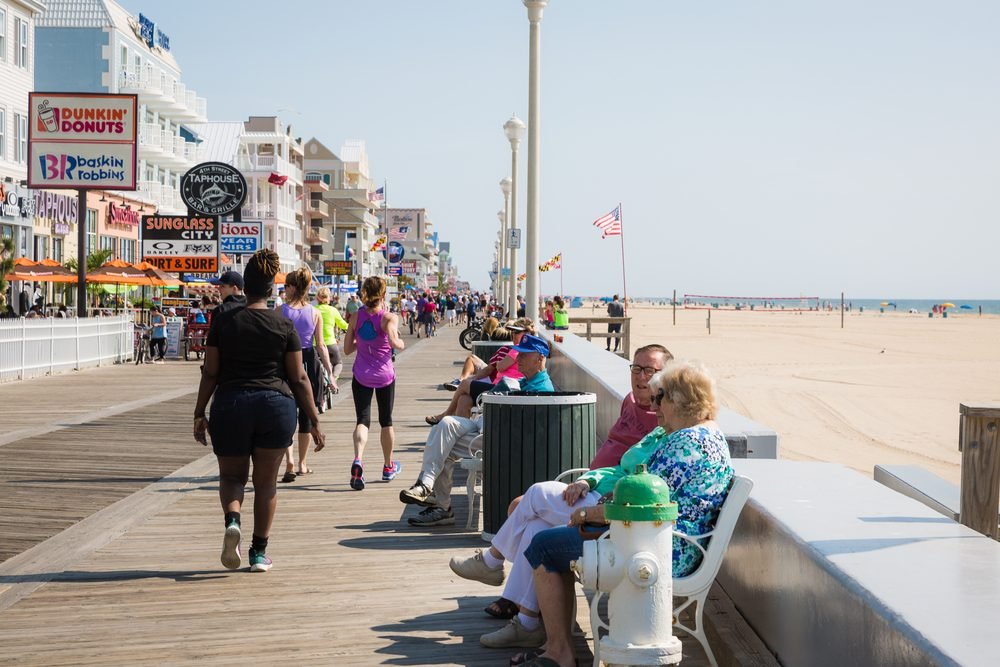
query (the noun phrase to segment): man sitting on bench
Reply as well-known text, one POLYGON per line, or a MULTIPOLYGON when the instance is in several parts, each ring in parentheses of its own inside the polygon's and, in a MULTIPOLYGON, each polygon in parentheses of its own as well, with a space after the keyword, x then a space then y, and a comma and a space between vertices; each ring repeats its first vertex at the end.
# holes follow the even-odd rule
MULTIPOLYGON (((422 468, 415 484, 399 493, 400 501, 406 504, 417 504, 426 507, 417 517, 408 518, 409 525, 424 526, 453 525, 455 521, 451 503, 452 472, 454 465, 458 460, 472 456, 472 445, 481 431, 481 421, 457 416, 446 416, 433 426, 426 442, 422 468)), ((545 367, 546 360, 549 354, 549 347, 544 339, 526 334, 513 349, 518 352, 517 361, 518 369, 525 377, 520 382, 520 391, 543 392, 555 391, 545 367)))

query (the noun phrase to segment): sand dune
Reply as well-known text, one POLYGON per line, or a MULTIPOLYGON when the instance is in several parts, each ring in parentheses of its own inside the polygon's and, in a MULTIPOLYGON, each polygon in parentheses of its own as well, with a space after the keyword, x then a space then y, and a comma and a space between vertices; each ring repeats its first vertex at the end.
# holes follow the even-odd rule
MULTIPOLYGON (((958 424, 959 403, 1000 403, 1000 317, 971 315, 929 319, 926 315, 849 313, 841 330, 839 313, 780 313, 713 311, 711 336, 706 329, 707 311, 677 310, 677 326, 672 326, 670 307, 631 306, 633 347, 653 342, 663 342, 677 357, 701 360, 718 378, 721 403, 779 432, 782 458, 839 462, 870 475, 875 463, 917 463, 956 483, 959 479, 958 424)), ((590 307, 571 310, 571 315, 590 316, 590 307)))

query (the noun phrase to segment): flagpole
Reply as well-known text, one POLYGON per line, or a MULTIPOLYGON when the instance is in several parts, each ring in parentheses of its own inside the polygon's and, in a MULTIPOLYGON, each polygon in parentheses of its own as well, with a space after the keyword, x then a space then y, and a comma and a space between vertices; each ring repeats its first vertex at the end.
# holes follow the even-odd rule
POLYGON ((625 266, 624 237, 623 229, 624 227, 623 220, 622 205, 620 201, 618 206, 619 216, 620 235, 621 245, 622 268, 623 288, 623 302, 625 315, 627 316, 628 310, 627 285, 626 281, 625 266))
POLYGON ((565 299, 564 282, 563 283, 564 275, 563 271, 564 269, 563 265, 564 259, 562 250, 559 253, 560 261, 559 259, 560 271, 560 296, 565 299))

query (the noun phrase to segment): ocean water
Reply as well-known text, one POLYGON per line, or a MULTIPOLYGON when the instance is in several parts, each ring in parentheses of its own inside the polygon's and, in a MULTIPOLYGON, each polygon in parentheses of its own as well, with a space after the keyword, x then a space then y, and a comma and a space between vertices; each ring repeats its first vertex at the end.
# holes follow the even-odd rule
MULTIPOLYGON (((908 313, 911 309, 923 314, 930 313, 934 305, 944 303, 952 303, 956 307, 948 309, 950 316, 978 316, 980 306, 983 314, 1000 315, 1000 300, 966 299, 856 299, 845 297, 845 305, 849 305, 852 312, 857 312, 863 307, 865 312, 890 312, 908 313), (895 309, 891 306, 881 306, 883 302, 895 304, 895 309)), ((663 297, 636 297, 634 302, 669 306, 671 296, 663 297)), ((823 309, 829 304, 835 311, 839 306, 839 296, 832 298, 821 298, 820 302, 823 309)), ((786 307, 793 309, 805 305, 797 300, 785 301, 786 307)), ((758 300, 748 301, 744 300, 746 305, 753 302, 756 308, 761 308, 761 304, 758 300)), ((678 307, 682 305, 684 299, 678 294, 678 307)), ((724 307, 732 308, 732 302, 724 307)), ((775 309, 781 309, 778 304, 775 309)))

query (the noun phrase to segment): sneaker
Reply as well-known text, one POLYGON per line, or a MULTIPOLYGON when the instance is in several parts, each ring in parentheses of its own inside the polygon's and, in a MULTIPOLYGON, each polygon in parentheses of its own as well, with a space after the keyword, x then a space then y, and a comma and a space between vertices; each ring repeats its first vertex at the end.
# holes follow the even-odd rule
POLYGON ((383 467, 382 480, 388 482, 395 479, 401 470, 401 464, 397 461, 392 461, 390 465, 383 467))
POLYGON ((412 526, 455 526, 455 514, 450 507, 446 509, 443 507, 429 507, 416 516, 411 516, 406 522, 412 526))
POLYGON ((224 567, 231 570, 238 569, 241 565, 241 551, 240 547, 241 539, 241 532, 239 524, 233 522, 226 527, 224 535, 223 547, 221 555, 221 562, 224 567))
POLYGON ((456 391, 460 385, 461 381, 457 378, 450 382, 442 384, 442 387, 447 390, 452 392, 456 391))
POLYGON ((351 467, 351 474, 350 485, 352 489, 359 491, 365 489, 365 481, 363 471, 363 466, 361 462, 357 460, 355 460, 351 467))
POLYGON ((399 497, 400 501, 405 504, 413 504, 420 505, 424 507, 434 507, 438 506, 436 497, 431 489, 419 481, 408 489, 400 490, 399 497))
POLYGON ((533 630, 526 629, 515 616, 508 624, 499 630, 482 635, 480 641, 483 646, 491 648, 521 647, 526 648, 537 648, 546 642, 546 634, 542 624, 533 630))
POLYGON ((263 552, 258 552, 251 548, 249 552, 250 572, 265 572, 272 568, 272 560, 263 552))
POLYGON ((492 569, 487 566, 483 558, 481 549, 477 549, 472 557, 463 559, 451 558, 449 565, 454 573, 463 578, 481 582, 488 585, 499 586, 503 584, 505 576, 504 570, 502 566, 492 569))

